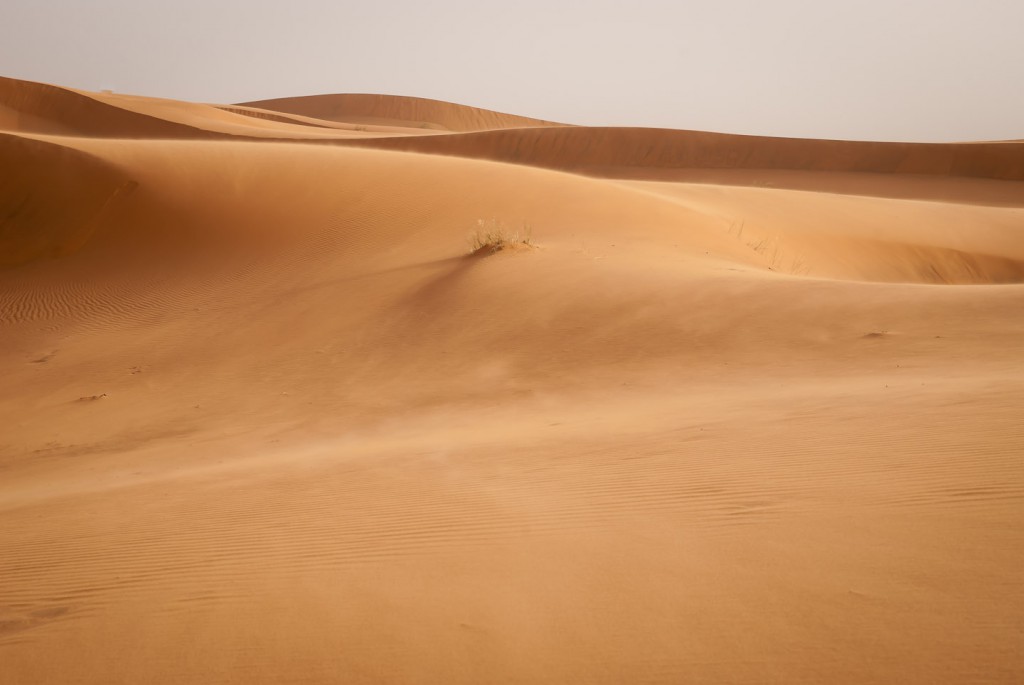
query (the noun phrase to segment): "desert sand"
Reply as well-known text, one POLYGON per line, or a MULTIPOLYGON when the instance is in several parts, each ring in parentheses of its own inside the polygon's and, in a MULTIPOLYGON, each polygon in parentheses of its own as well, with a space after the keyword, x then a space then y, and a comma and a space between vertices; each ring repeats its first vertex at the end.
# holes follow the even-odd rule
POLYGON ((759 138, 684 131, 579 127, 415 98, 339 94, 215 106, 0 80, 0 683, 1020 683, 1024 669, 1024 142, 905 144, 759 138), (475 234, 490 231, 509 237, 504 249, 472 249, 475 234))

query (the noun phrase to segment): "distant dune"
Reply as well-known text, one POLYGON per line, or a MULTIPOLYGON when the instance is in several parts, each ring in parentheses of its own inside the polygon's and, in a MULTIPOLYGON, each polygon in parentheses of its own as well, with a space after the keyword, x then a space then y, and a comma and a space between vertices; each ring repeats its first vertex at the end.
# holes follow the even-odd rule
POLYGON ((330 121, 353 123, 366 123, 403 126, 416 129, 436 129, 459 132, 536 127, 564 126, 556 123, 434 100, 412 97, 366 94, 337 94, 273 99, 243 103, 248 106, 284 113, 295 114, 330 121))
POLYGON ((0 79, 0 510, 0 681, 16 683, 399 682, 1017 683, 1023 679, 1024 555, 1024 147, 1018 142, 915 144, 782 139, 668 130, 571 126, 425 99, 375 95, 325 95, 234 104, 200 104, 0 79))
POLYGON ((930 144, 854 142, 773 138, 655 129, 561 127, 491 131, 474 135, 408 138, 372 142, 374 147, 438 154, 453 154, 617 177, 619 171, 638 169, 645 175, 668 169, 731 169, 790 170, 958 176, 1024 181, 1024 147, 1014 143, 930 144))

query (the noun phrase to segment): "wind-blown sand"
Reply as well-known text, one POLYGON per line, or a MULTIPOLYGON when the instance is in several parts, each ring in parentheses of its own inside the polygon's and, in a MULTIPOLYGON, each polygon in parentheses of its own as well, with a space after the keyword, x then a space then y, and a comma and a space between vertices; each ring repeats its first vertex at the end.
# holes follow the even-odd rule
POLYGON ((675 131, 575 127, 416 98, 333 95, 215 106, 89 92, 0 78, 0 623, 0 683, 535 683, 1017 683, 1024 679, 1024 149, 1020 142, 932 145, 787 140, 675 131), (476 229, 529 235, 531 244, 469 254, 476 229))

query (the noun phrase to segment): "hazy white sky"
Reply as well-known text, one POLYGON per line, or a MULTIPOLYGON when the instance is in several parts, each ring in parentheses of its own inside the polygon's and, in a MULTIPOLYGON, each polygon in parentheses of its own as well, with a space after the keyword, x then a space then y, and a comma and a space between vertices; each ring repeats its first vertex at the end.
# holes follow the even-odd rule
POLYGON ((578 124, 657 126, 787 136, 899 140, 1024 139, 1024 0, 771 0, 583 1, 361 0, 4 0, 0 24, 0 75, 72 86, 203 101, 230 102, 290 95, 347 92, 417 95, 578 124))

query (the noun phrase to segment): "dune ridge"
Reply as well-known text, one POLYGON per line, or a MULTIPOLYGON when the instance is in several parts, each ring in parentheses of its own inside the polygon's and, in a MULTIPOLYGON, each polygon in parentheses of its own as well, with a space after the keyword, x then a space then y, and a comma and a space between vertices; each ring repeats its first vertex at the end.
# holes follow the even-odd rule
POLYGON ((1024 398, 1024 199, 1019 146, 989 143, 926 146, 772 139, 687 132, 570 127, 413 98, 328 95, 231 106, 189 103, 4 80, 0 85, 0 628, 0 682, 675 683, 1018 683, 1024 676, 1022 621, 1024 398), (502 235, 501 249, 473 250, 484 235, 502 235))
POLYGON ((890 143, 789 139, 657 129, 570 127, 478 132, 457 136, 361 141, 357 144, 436 154, 451 154, 525 164, 615 177, 621 170, 642 169, 650 175, 662 169, 744 169, 832 171, 974 177, 1016 181, 1024 180, 1024 145, 997 143, 930 144, 922 143, 890 143))

